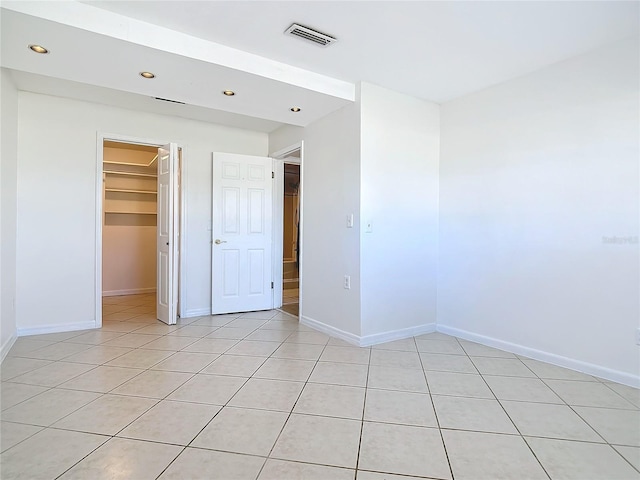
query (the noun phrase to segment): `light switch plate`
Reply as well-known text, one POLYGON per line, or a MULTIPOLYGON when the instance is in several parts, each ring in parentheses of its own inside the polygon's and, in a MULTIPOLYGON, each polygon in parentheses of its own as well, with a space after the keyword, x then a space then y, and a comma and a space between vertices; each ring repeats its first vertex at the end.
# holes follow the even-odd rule
POLYGON ((352 214, 348 214, 347 217, 347 228, 353 228, 354 222, 354 215, 352 214))
POLYGON ((372 233, 373 229, 373 227, 372 220, 371 222, 370 220, 366 222, 365 227, 365 233, 372 233))

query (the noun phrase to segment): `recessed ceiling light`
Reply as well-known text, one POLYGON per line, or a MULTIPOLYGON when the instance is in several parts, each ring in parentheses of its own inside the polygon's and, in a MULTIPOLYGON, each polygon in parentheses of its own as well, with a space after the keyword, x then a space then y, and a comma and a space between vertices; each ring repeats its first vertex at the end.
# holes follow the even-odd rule
POLYGON ((234 96, 235 94, 235 92, 230 90, 224 90, 222 93, 227 96, 234 96))
POLYGON ((292 112, 296 112, 296 113, 302 110, 298 107, 293 107, 290 109, 292 112))
POLYGON ((150 79, 155 78, 155 74, 151 73, 152 72, 142 71, 144 72, 140 72, 140 75, 145 78, 148 79, 150 79))
POLYGON ((48 49, 44 48, 43 46, 37 45, 29 45, 29 50, 30 48, 33 52, 41 54, 45 54, 49 53, 48 49))

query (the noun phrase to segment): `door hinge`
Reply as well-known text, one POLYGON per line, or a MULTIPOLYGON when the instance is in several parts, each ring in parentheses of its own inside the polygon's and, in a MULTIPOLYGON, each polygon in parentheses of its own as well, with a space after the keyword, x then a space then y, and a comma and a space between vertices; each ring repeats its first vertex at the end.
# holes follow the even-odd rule
POLYGON ((275 288, 274 287, 274 282, 271 282, 271 289, 275 288))
POLYGON ((272 179, 276 178, 275 177, 275 172, 272 171, 272 179))

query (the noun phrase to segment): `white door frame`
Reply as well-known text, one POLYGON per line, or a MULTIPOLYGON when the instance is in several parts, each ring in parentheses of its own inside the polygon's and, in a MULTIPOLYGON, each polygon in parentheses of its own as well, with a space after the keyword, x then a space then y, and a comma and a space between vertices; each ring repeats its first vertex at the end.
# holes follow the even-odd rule
POLYGON ((303 240, 304 226, 303 216, 304 208, 304 140, 273 153, 271 156, 274 160, 274 167, 275 177, 273 206, 274 210, 273 241, 273 263, 274 287, 273 291, 274 299, 274 305, 282 305, 283 283, 283 216, 284 204, 283 200, 284 184, 284 163, 300 164, 299 210, 299 225, 300 241, 298 245, 299 253, 299 308, 298 319, 302 318, 303 292, 303 254, 304 244, 303 240), (296 151, 300 151, 300 160, 290 159, 284 160, 287 156, 296 151))
MULTIPOLYGON (((146 139, 124 135, 101 132, 97 132, 96 169, 96 193, 95 228, 96 232, 95 265, 96 274, 95 281, 95 328, 102 328, 102 268, 103 202, 103 150, 105 141, 160 147, 171 142, 162 140, 146 139)), ((179 191, 180 198, 179 253, 179 288, 178 315, 182 316, 184 309, 186 294, 185 288, 186 284, 186 279, 184 265, 184 251, 186 243, 185 223, 186 205, 186 154, 184 146, 178 143, 178 147, 182 150, 182 159, 179 163, 180 186, 179 191)))

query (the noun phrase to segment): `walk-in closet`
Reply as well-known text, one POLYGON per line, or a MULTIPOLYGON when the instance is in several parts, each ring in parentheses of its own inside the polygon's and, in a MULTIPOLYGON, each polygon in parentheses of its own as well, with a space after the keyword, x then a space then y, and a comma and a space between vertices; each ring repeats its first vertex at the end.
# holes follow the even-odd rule
POLYGON ((105 141, 103 153, 103 227, 102 250, 103 296, 128 295, 156 292, 156 257, 157 165, 158 147, 105 141))

